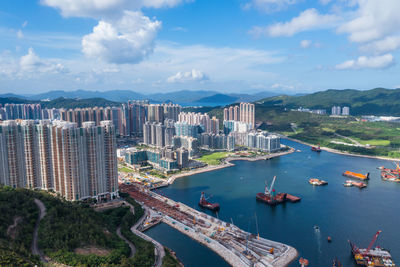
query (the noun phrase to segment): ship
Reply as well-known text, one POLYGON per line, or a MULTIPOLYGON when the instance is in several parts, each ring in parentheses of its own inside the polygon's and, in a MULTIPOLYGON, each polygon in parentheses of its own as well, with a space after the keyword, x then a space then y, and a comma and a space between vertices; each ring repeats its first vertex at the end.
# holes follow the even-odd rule
POLYGON ((200 207, 208 209, 213 211, 217 211, 221 208, 220 207, 219 203, 212 203, 208 202, 204 192, 202 192, 201 195, 200 200, 198 204, 200 207))
POLYGON ((315 186, 319 186, 326 185, 329 183, 327 182, 326 181, 315 178, 310 178, 309 181, 310 184, 315 186))
POLYGON ((259 201, 265 202, 269 205, 274 206, 283 203, 287 201, 293 202, 297 202, 300 201, 300 198, 286 193, 276 193, 275 189, 273 187, 276 179, 275 175, 271 184, 270 188, 269 189, 266 182, 266 184, 264 193, 257 193, 255 198, 259 201))
POLYGON ((311 147, 311 151, 317 152, 321 152, 322 151, 320 147, 320 144, 317 145, 319 146, 313 146, 311 147))
POLYGON ((368 180, 369 178, 369 173, 365 174, 366 175, 362 174, 348 171, 345 171, 343 174, 343 176, 356 179, 363 180, 368 180))
POLYGON ((358 182, 350 180, 347 180, 343 185, 346 187, 350 187, 355 186, 361 189, 366 187, 368 185, 362 182, 358 182))
POLYGON ((396 182, 400 182, 400 167, 398 163, 395 163, 396 167, 396 169, 392 169, 383 167, 384 166, 377 168, 381 170, 381 176, 382 180, 396 182))
POLYGON ((350 240, 349 242, 354 259, 356 261, 357 265, 370 267, 374 266, 379 267, 396 267, 395 263, 393 262, 392 257, 389 251, 383 248, 379 247, 372 248, 377 239, 381 232, 382 231, 378 231, 374 236, 368 247, 369 248, 359 248, 354 244, 350 240))

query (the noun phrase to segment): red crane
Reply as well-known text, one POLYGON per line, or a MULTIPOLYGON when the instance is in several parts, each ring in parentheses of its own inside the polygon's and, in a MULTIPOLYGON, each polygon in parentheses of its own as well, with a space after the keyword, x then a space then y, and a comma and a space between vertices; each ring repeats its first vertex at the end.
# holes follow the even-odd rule
POLYGON ((380 229, 374 236, 368 247, 365 252, 365 254, 368 254, 370 250, 376 241, 378 237, 382 231, 380 229))

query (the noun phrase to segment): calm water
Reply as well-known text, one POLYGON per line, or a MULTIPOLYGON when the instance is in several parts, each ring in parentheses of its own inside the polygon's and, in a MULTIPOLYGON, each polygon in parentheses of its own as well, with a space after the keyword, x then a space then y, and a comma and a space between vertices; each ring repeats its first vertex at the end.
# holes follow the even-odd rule
MULTIPOLYGON (((258 230, 261 236, 291 245, 299 251, 300 255, 310 260, 310 266, 331 266, 332 260, 336 257, 346 266, 354 266, 347 240, 350 239, 363 248, 367 246, 378 229, 383 231, 376 244, 391 250, 396 263, 400 265, 400 232, 398 227, 400 223, 400 184, 382 181, 376 168, 383 165, 393 167, 392 163, 388 161, 347 156, 325 152, 319 153, 311 152, 309 147, 285 139, 284 143, 302 151, 267 161, 250 162, 236 161, 236 166, 206 173, 199 174, 176 180, 174 184, 162 190, 163 194, 173 199, 184 203, 199 210, 197 204, 202 191, 213 196, 212 201, 219 202, 221 207, 218 217, 226 221, 231 221, 243 229, 257 234, 256 217, 258 224, 258 230), (255 193, 263 191, 265 180, 271 181, 274 175, 278 176, 274 187, 279 192, 285 192, 302 197, 301 203, 288 203, 274 207, 268 206, 255 200, 255 193), (341 184, 347 179, 340 174, 345 170, 371 174, 368 187, 362 190, 354 187, 346 188, 341 184), (323 187, 314 187, 308 184, 309 177, 316 177, 326 180, 329 184, 323 187), (326 242, 327 235, 332 237, 333 243, 326 242), (320 232, 314 232, 314 225, 319 225, 320 232)), ((185 266, 198 266, 198 244, 191 240, 176 244, 177 233, 169 227, 158 226, 152 230, 155 238, 176 251, 178 257, 184 259, 185 266)), ((208 260, 208 266, 220 266, 221 262, 214 253, 205 248, 210 256, 208 260)), ((298 266, 297 261, 291 266, 298 266)))

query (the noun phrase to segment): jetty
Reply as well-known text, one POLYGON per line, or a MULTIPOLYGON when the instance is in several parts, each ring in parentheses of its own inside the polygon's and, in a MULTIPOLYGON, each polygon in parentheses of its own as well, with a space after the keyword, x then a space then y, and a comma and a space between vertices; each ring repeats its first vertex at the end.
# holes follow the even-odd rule
POLYGON ((177 202, 141 187, 132 185, 120 184, 120 191, 127 193, 150 211, 148 217, 143 222, 143 229, 147 229, 153 225, 163 222, 211 249, 223 258, 227 262, 231 265, 240 267, 251 266, 263 267, 286 266, 297 257, 298 254, 295 248, 282 243, 277 242, 262 238, 241 229, 236 226, 213 217, 189 207, 183 203, 177 202))

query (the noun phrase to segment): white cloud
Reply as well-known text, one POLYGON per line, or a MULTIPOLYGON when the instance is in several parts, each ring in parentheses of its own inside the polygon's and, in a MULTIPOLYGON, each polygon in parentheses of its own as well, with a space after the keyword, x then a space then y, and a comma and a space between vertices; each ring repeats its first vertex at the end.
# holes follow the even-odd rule
POLYGON ((55 8, 59 10, 63 16, 68 17, 85 17, 102 18, 109 17, 116 18, 126 10, 138 10, 144 7, 158 8, 165 7, 172 7, 177 5, 183 2, 183 0, 41 0, 41 4, 55 8))
POLYGON ((257 37, 264 36, 276 37, 283 36, 292 36, 297 33, 305 31, 320 29, 329 28, 334 26, 339 19, 339 17, 333 14, 319 14, 317 10, 313 8, 304 11, 297 17, 292 18, 290 21, 282 23, 283 22, 278 23, 265 27, 255 27, 249 32, 253 35, 257 37))
POLYGON ((390 54, 384 54, 386 55, 372 57, 362 56, 361 56, 354 60, 349 60, 335 66, 336 70, 357 69, 372 68, 376 69, 380 69, 389 67, 394 64, 394 57, 390 54))
POLYGON ((19 64, 20 65, 20 69, 22 72, 43 73, 58 73, 67 72, 66 68, 61 64, 59 63, 55 63, 48 60, 44 60, 39 57, 34 51, 33 48, 29 48, 28 52, 29 53, 21 57, 19 64))
POLYGON ((94 58, 99 58, 111 63, 138 63, 146 57, 153 51, 155 38, 157 33, 161 26, 161 22, 157 21, 152 21, 140 12, 125 11, 123 16, 120 20, 110 23, 111 22, 101 20, 98 25, 94 27, 93 32, 83 37, 82 42, 82 51, 86 56, 94 58))
POLYGON ((209 79, 207 75, 203 72, 199 70, 193 69, 191 71, 185 72, 179 72, 174 75, 167 78, 167 82, 170 83, 176 83, 189 82, 196 81, 196 82, 200 81, 204 81, 209 79))
POLYGON ((323 5, 327 5, 328 4, 333 0, 319 0, 319 2, 323 5))
POLYGON ((251 1, 243 5, 243 9, 248 10, 246 9, 254 8, 260 10, 260 11, 269 13, 272 12, 279 11, 285 8, 290 5, 296 4, 300 0, 251 0, 251 1))
POLYGON ((291 85, 282 84, 278 83, 276 83, 270 86, 272 87, 270 88, 274 89, 278 89, 291 90, 295 89, 295 87, 291 85))
POLYGON ((385 53, 396 50, 400 47, 400 36, 388 36, 386 38, 369 43, 364 45, 360 47, 360 50, 364 52, 368 52, 376 54, 380 54, 385 53))
POLYGON ((311 46, 312 42, 311 40, 303 40, 300 42, 300 46, 303 48, 309 48, 311 46))
POLYGON ((400 17, 398 13, 400 9, 400 1, 396 0, 357 0, 358 6, 353 19, 339 27, 337 32, 349 34, 349 40, 353 42, 367 42, 379 39, 389 35, 400 33, 400 17))
POLYGON ((17 38, 21 39, 25 36, 24 35, 21 30, 18 30, 17 33, 17 38))
POLYGON ((28 21, 24 21, 22 25, 21 24, 22 28, 24 28, 28 25, 28 21))

